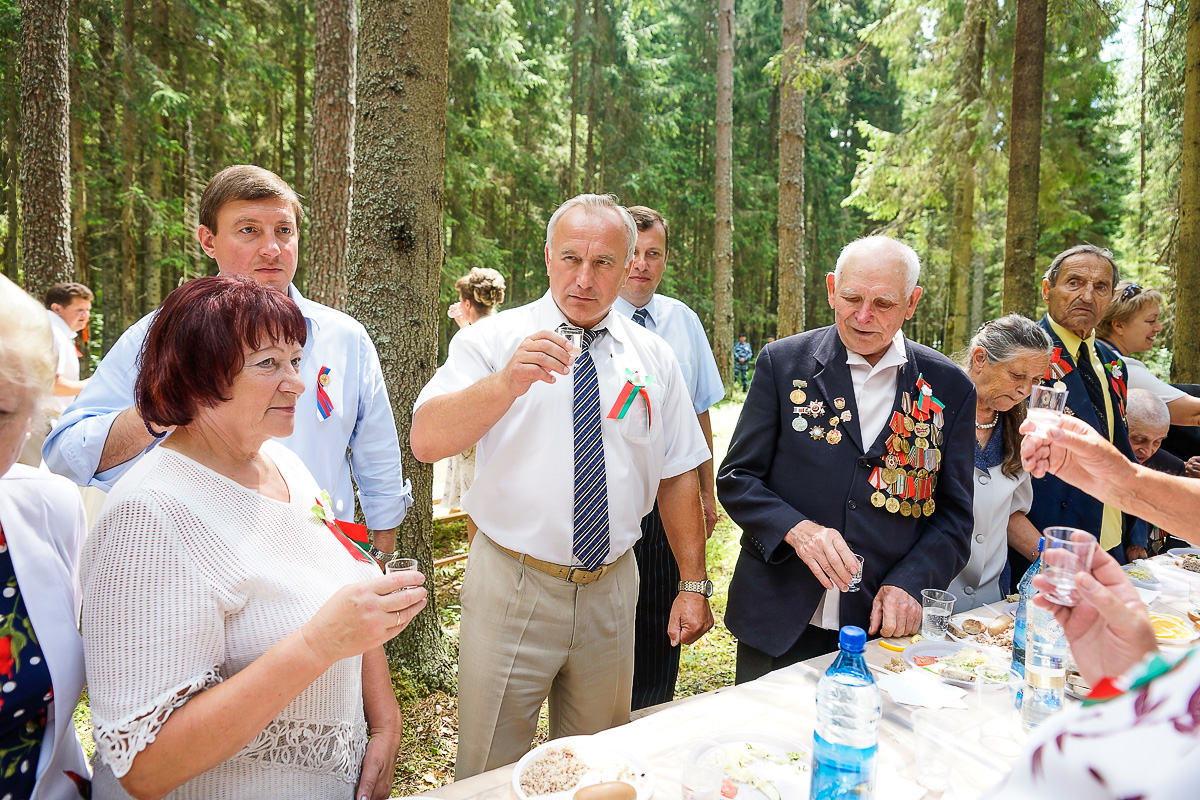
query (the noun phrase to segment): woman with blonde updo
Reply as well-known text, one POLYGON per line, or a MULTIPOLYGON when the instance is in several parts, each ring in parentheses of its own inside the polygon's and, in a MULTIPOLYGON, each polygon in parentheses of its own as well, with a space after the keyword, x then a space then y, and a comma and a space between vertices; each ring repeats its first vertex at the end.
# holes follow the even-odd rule
MULTIPOLYGON (((461 277, 454 283, 460 300, 449 307, 448 315, 456 321, 460 328, 464 328, 494 313, 504 300, 506 286, 504 277, 496 270, 488 268, 472 268, 468 274, 461 277)), ((472 485, 475 471, 475 446, 465 452, 449 459, 441 508, 452 510, 460 509, 463 496, 472 485)), ((475 527, 468 517, 468 541, 473 538, 475 527)))

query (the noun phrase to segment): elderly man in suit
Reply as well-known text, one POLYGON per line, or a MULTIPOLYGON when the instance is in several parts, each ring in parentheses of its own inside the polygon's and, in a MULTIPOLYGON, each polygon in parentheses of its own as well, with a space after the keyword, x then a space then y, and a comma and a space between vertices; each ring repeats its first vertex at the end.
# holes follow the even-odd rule
POLYGON ((738 639, 737 682, 743 682, 836 648, 839 626, 853 623, 886 636, 911 634, 921 626, 920 590, 945 587, 967 562, 972 520, 974 387, 968 377, 945 356, 905 338, 901 324, 912 317, 921 294, 918 257, 910 247, 884 236, 859 239, 844 248, 826 283, 836 325, 784 338, 763 348, 739 423, 717 480, 719 498, 732 519, 743 528, 742 548, 729 591, 726 624, 738 639), (858 592, 846 591, 859 568, 855 555, 863 558, 858 592))
MULTIPOLYGON (((1125 420, 1126 404, 1125 364, 1117 351, 1095 337, 1095 329, 1113 299, 1113 289, 1120 277, 1111 251, 1084 243, 1064 251, 1054 258, 1042 279, 1042 296, 1047 305, 1047 314, 1039 323, 1051 336, 1054 350, 1045 381, 1062 383, 1068 389, 1067 412, 1089 424, 1132 461, 1134 457, 1125 420)), ((1051 475, 1033 480, 1034 496, 1028 517, 1038 531, 1055 524, 1085 529, 1099 538, 1101 546, 1121 562, 1146 556, 1146 524, 1051 475)), ((1035 540, 1010 542, 1010 560, 1014 582, 1024 573, 1038 548, 1035 540)))

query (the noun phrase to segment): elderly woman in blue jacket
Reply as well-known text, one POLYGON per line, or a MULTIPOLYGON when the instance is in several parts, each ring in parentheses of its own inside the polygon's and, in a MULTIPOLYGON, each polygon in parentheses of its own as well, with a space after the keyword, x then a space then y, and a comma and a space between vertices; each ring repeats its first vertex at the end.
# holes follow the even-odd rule
POLYGON ((0 786, 9 796, 42 800, 76 800, 87 795, 89 770, 71 719, 84 681, 83 645, 78 626, 80 601, 77 565, 87 527, 78 489, 66 479, 15 462, 33 424, 35 413, 54 381, 55 365, 50 325, 44 308, 10 281, 0 275, 0 614, 0 786))

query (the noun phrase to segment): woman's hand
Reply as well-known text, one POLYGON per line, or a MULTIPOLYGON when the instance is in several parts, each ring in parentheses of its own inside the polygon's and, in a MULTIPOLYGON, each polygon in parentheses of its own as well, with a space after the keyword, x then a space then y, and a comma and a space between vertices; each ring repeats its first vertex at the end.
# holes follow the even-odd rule
POLYGON ((422 586, 425 577, 421 572, 409 571, 385 575, 344 587, 332 596, 301 629, 305 642, 317 656, 330 664, 342 659, 359 655, 386 642, 401 632, 427 602, 427 592, 422 586))
POLYGON ((389 665, 381 647, 363 654, 362 671, 363 693, 363 706, 371 738, 364 756, 360 779, 354 795, 355 800, 385 800, 390 797, 393 778, 402 736, 402 717, 393 686, 389 665))
MULTIPOLYGON (((1102 678, 1119 676, 1158 647, 1146 608, 1130 580, 1113 557, 1098 547, 1093 555, 1091 571, 1077 573, 1077 591, 1081 599, 1076 607, 1062 606, 1052 602, 1043 594, 1036 595, 1033 602, 1041 608, 1051 611, 1063 629, 1083 677, 1093 685, 1102 678)), ((1053 588, 1045 575, 1034 577, 1034 585, 1041 593, 1053 588)), ((1082 540, 1091 534, 1074 533, 1072 538, 1082 540)))

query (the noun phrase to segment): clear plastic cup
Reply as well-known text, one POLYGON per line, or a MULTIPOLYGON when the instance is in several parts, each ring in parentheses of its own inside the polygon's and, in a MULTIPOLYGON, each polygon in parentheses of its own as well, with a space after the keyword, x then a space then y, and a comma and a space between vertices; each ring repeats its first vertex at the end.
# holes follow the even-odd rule
POLYGON ((1089 533, 1075 528, 1054 526, 1044 530, 1045 543, 1043 553, 1043 574, 1052 585, 1052 589, 1045 593, 1047 599, 1064 606, 1074 606, 1078 604, 1076 590, 1076 573, 1089 571, 1092 558, 1098 545, 1096 538, 1089 533))
POLYGON ((957 597, 948 591, 933 589, 926 589, 921 591, 922 597, 922 612, 921 635, 924 639, 932 641, 945 641, 949 620, 957 597))
POLYGON ((1046 438, 1047 431, 1060 425, 1062 416, 1065 409, 1068 392, 1066 388, 1054 385, 1034 385, 1029 398, 1027 417, 1035 424, 1035 430, 1028 435, 1037 438, 1046 438))

